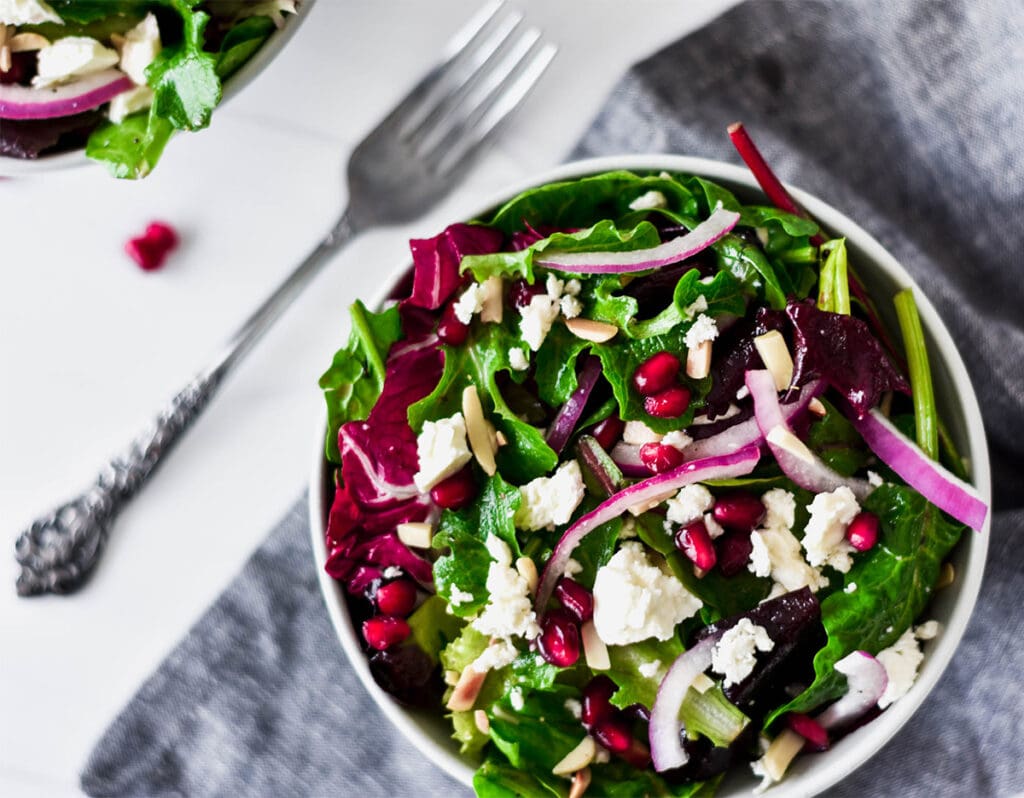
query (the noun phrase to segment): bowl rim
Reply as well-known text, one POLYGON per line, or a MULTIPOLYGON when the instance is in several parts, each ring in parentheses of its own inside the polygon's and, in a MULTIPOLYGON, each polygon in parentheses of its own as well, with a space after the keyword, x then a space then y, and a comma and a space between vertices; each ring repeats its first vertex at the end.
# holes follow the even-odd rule
MULTIPOLYGON (((304 20, 317 0, 303 0, 297 14, 287 16, 284 25, 273 32, 259 49, 237 70, 223 81, 223 96, 217 108, 222 108, 258 75, 281 51, 304 20)), ((0 178, 32 176, 49 172, 102 165, 86 157, 84 148, 47 155, 33 159, 24 159, 5 156, 0 156, 0 178)))
MULTIPOLYGON (((811 768, 809 760, 822 761, 817 757, 800 757, 771 792, 777 798, 792 798, 817 794, 836 784, 866 762, 896 734, 923 703, 944 672, 964 634, 981 586, 991 524, 990 510, 981 531, 973 532, 957 548, 967 560, 967 569, 958 575, 959 589, 941 634, 932 642, 912 689, 872 722, 842 738, 825 756, 833 755, 826 766, 811 768)), ((805 191, 786 184, 795 199, 826 228, 842 232, 853 247, 864 253, 871 264, 870 269, 913 290, 930 350, 940 356, 932 364, 943 363, 957 393, 974 485, 991 508, 991 478, 987 442, 978 401, 964 363, 952 338, 931 301, 906 270, 873 236, 833 206, 805 191)), ((330 473, 322 453, 327 411, 321 410, 309 495, 310 530, 319 585, 330 617, 347 659, 382 712, 419 751, 459 782, 471 787, 474 768, 457 754, 449 739, 440 740, 421 729, 414 719, 416 714, 399 704, 374 681, 357 632, 347 614, 344 588, 323 570, 326 559, 325 531, 326 488, 330 473)), ((522 191, 541 184, 614 170, 663 170, 693 174, 759 191, 759 186, 745 167, 701 157, 665 154, 627 154, 596 157, 565 163, 493 193, 487 200, 477 203, 458 219, 475 219, 522 191)), ((378 305, 409 264, 405 259, 376 297, 378 305)))

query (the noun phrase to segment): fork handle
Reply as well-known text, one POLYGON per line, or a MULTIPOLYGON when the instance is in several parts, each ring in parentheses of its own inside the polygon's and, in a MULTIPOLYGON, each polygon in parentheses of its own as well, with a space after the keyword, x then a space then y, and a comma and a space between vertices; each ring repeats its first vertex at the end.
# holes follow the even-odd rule
POLYGON ((132 441, 126 450, 107 463, 93 484, 82 493, 34 522, 17 539, 15 549, 21 572, 17 581, 18 594, 25 596, 52 593, 64 594, 73 592, 84 584, 102 555, 112 522, 123 507, 143 486, 167 453, 204 410, 228 374, 319 272, 330 258, 364 228, 347 209, 323 239, 239 328, 209 365, 184 386, 158 414, 146 430, 132 441))

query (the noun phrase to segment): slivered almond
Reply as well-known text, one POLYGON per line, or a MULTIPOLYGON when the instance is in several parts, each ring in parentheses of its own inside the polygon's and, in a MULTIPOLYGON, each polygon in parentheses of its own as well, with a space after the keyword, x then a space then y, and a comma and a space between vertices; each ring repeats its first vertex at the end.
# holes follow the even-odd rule
POLYGON ((505 435, 499 430, 495 434, 495 440, 497 447, 501 448, 499 447, 506 445, 508 441, 505 435))
POLYGON ((496 472, 494 433, 493 428, 485 417, 476 386, 470 385, 464 389, 462 397, 462 410, 465 418, 470 447, 478 463, 488 476, 493 476, 496 472))
POLYGON ((607 342, 616 336, 618 329, 616 325, 584 318, 574 318, 565 320, 566 327, 576 336, 585 340, 597 343, 607 342))
POLYGON ((694 680, 690 686, 702 695, 715 686, 715 682, 705 674, 701 672, 694 680))
POLYGON ((400 541, 407 546, 417 548, 430 548, 432 540, 433 530, 431 524, 423 522, 407 522, 396 525, 396 533, 400 541))
POLYGON ((588 767, 576 772, 573 778, 568 796, 568 798, 582 798, 590 784, 591 780, 591 773, 588 767))
POLYGON ((774 782, 782 779, 788 767, 797 754, 803 749, 805 742, 804 738, 790 729, 785 729, 771 743, 761 760, 764 771, 774 782))
POLYGON ((8 72, 12 66, 12 52, 10 47, 5 44, 0 45, 0 72, 8 72))
POLYGON ((500 276, 495 275, 488 278, 482 285, 480 320, 485 323, 500 323, 503 318, 503 282, 500 276))
POLYGON ((780 391, 788 388, 792 380, 793 374, 793 362, 784 338, 780 332, 775 329, 754 338, 754 344, 765 366, 774 378, 776 389, 780 391))
POLYGON ((448 669, 444 673, 444 680, 447 685, 454 687, 458 682, 460 675, 458 671, 448 669))
POLYGON ((585 736, 580 743, 552 768, 552 773, 559 776, 572 774, 582 770, 592 763, 596 754, 596 743, 590 736, 585 736))
POLYGON ((771 429, 766 437, 769 444, 773 444, 784 449, 793 455, 808 463, 813 463, 815 459, 814 455, 803 442, 791 432, 781 425, 777 425, 771 429))
POLYGON ((827 410, 823 403, 817 398, 813 398, 808 404, 808 410, 813 414, 822 417, 827 414, 827 410))
POLYGON ((611 665, 607 646, 597 633, 593 620, 589 620, 581 626, 581 633, 586 664, 593 670, 601 671, 610 669, 611 665))
POLYGON ((50 42, 47 38, 37 33, 29 32, 24 32, 11 37, 7 43, 10 51, 15 53, 20 52, 37 51, 49 46, 50 42))
POLYGON ((538 582, 538 574, 536 565, 530 557, 524 556, 517 559, 515 565, 516 569, 526 582, 532 595, 536 590, 538 582))
POLYGON ((702 379, 708 376, 710 370, 712 351, 712 340, 706 340, 701 342, 698 346, 693 348, 688 351, 686 364, 686 374, 693 379, 702 379))
POLYGON ((940 589, 946 588, 954 583, 956 575, 954 566, 950 563, 946 561, 943 565, 936 583, 935 588, 940 589))
POLYGON ((479 694, 487 675, 486 672, 480 673, 471 666, 467 666, 462 672, 446 705, 447 709, 454 711, 465 711, 471 709, 479 694))
POLYGON ((484 735, 488 735, 490 730, 490 724, 489 719, 486 713, 483 709, 478 709, 474 711, 474 721, 477 729, 484 735))

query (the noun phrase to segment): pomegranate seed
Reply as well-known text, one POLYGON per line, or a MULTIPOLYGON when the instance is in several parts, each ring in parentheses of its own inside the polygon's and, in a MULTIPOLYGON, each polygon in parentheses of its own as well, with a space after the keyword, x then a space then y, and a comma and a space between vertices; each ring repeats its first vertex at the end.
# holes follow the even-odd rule
POLYGON ((405 579, 397 579, 397 580, 383 584, 377 589, 375 598, 377 606, 382 614, 395 616, 406 616, 411 612, 415 605, 417 597, 417 588, 411 580, 405 579))
POLYGON ((386 615, 379 615, 364 621, 362 628, 362 632, 367 644, 378 651, 382 651, 405 640, 411 632, 410 626, 404 619, 386 615))
POLYGON ((649 749, 643 743, 633 738, 629 747, 626 751, 619 754, 621 758, 633 767, 637 769, 646 769, 651 761, 651 757, 649 749))
POLYGON ((713 518, 722 526, 731 529, 750 531, 762 520, 766 513, 765 508, 759 497, 747 491, 733 491, 717 498, 712 511, 713 518))
POLYGON ((852 520, 847 530, 846 535, 848 542, 858 551, 864 552, 870 550, 877 543, 879 532, 879 518, 874 514, 866 510, 857 514, 852 520))
POLYGON ((638 366, 633 375, 633 383, 637 391, 643 396, 651 396, 660 393, 673 386, 677 378, 681 365, 679 358, 666 351, 661 351, 652 356, 638 366))
POLYGON ((819 751, 823 751, 829 748, 830 743, 827 731, 814 719, 804 714, 796 713, 788 713, 786 718, 789 728, 805 739, 812 749, 819 751))
POLYGON ((716 550, 703 520, 696 520, 678 530, 674 538, 676 547, 681 551, 701 570, 708 571, 716 565, 717 557, 716 550))
POLYGON ((545 293, 546 291, 545 287, 539 283, 530 284, 524 278, 520 278, 512 282, 509 291, 509 297, 513 307, 517 309, 522 309, 528 306, 534 296, 545 293))
POLYGON ((591 434, 605 451, 610 451, 621 438, 625 425, 623 421, 616 415, 612 415, 595 425, 591 430, 591 434))
POLYGON ((459 509, 469 504, 475 497, 478 489, 471 468, 468 466, 439 483, 430 492, 431 497, 435 504, 444 509, 459 509))
POLYGON ((651 442, 640 447, 639 456, 641 460, 653 473, 657 474, 669 471, 681 465, 684 461, 684 457, 681 451, 672 446, 651 442))
POLYGON ((169 252, 177 246, 179 242, 178 235, 174 228, 164 222, 154 221, 147 226, 143 236, 152 244, 165 252, 169 252))
POLYGON ((689 406, 690 400, 690 390, 683 386, 673 386, 651 396, 647 396, 644 401, 644 408, 649 415, 659 418, 674 418, 683 414, 689 406))
POLYGON ((649 723, 650 719, 650 710, 642 704, 638 703, 635 703, 623 709, 623 713, 631 719, 640 721, 644 723, 649 723))
POLYGON ((610 703, 611 698, 618 689, 616 684, 607 676, 600 675, 592 679, 583 690, 581 720, 586 727, 592 727, 596 724, 615 715, 617 711, 610 703))
POLYGON ((733 576, 746 569, 753 546, 749 531, 733 530, 722 535, 716 541, 716 549, 717 563, 720 570, 725 576, 733 576))
POLYGON ((580 654, 580 633, 576 620, 570 612, 564 609, 549 610, 541 622, 541 633, 538 639, 539 651, 546 661, 558 667, 569 667, 576 663, 580 654))
POLYGON ((126 253, 145 271, 153 271, 159 269, 163 264, 166 258, 166 251, 157 247, 147 239, 143 237, 129 239, 124 248, 126 253))
POLYGON ((609 717, 598 722, 594 727, 592 733, 597 742, 610 751, 617 754, 623 754, 629 751, 634 741, 629 723, 623 717, 609 717))
POLYGON ((35 71, 35 52, 21 52, 17 53, 11 53, 11 64, 10 69, 5 72, 0 70, 0 84, 27 84, 35 71))
POLYGON ((452 346, 460 346, 465 343, 469 333, 469 326, 461 322, 454 313, 454 301, 447 304, 442 312, 437 328, 437 335, 443 343, 452 346))
POLYGON ((586 587, 571 579, 563 577, 555 584, 554 595, 560 602, 575 618, 581 625, 593 617, 594 602, 592 594, 586 587))

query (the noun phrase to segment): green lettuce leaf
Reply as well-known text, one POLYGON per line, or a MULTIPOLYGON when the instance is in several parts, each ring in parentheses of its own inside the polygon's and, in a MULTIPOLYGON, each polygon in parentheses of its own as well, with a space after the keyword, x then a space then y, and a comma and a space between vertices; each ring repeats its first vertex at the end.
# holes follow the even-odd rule
POLYGON ((605 673, 618 685, 618 690, 611 699, 612 704, 622 709, 639 703, 649 709, 653 706, 660 680, 672 664, 684 650, 684 646, 675 635, 668 640, 660 641, 653 637, 643 641, 625 646, 613 645, 608 647, 611 668, 605 673), (662 668, 655 674, 646 676, 640 672, 640 666, 654 662, 659 661, 662 668))
POLYGON ((460 636, 464 624, 463 620, 447 612, 447 604, 440 596, 432 595, 417 608, 408 619, 414 641, 435 663, 439 661, 440 653, 453 641, 460 636))
POLYGON ((206 12, 195 10, 198 0, 171 0, 171 4, 183 19, 183 40, 176 45, 165 47, 146 71, 147 82, 155 93, 153 109, 179 130, 197 130, 207 126, 214 108, 220 101, 222 94, 221 82, 217 74, 217 56, 204 51, 204 32, 210 18, 206 12))

